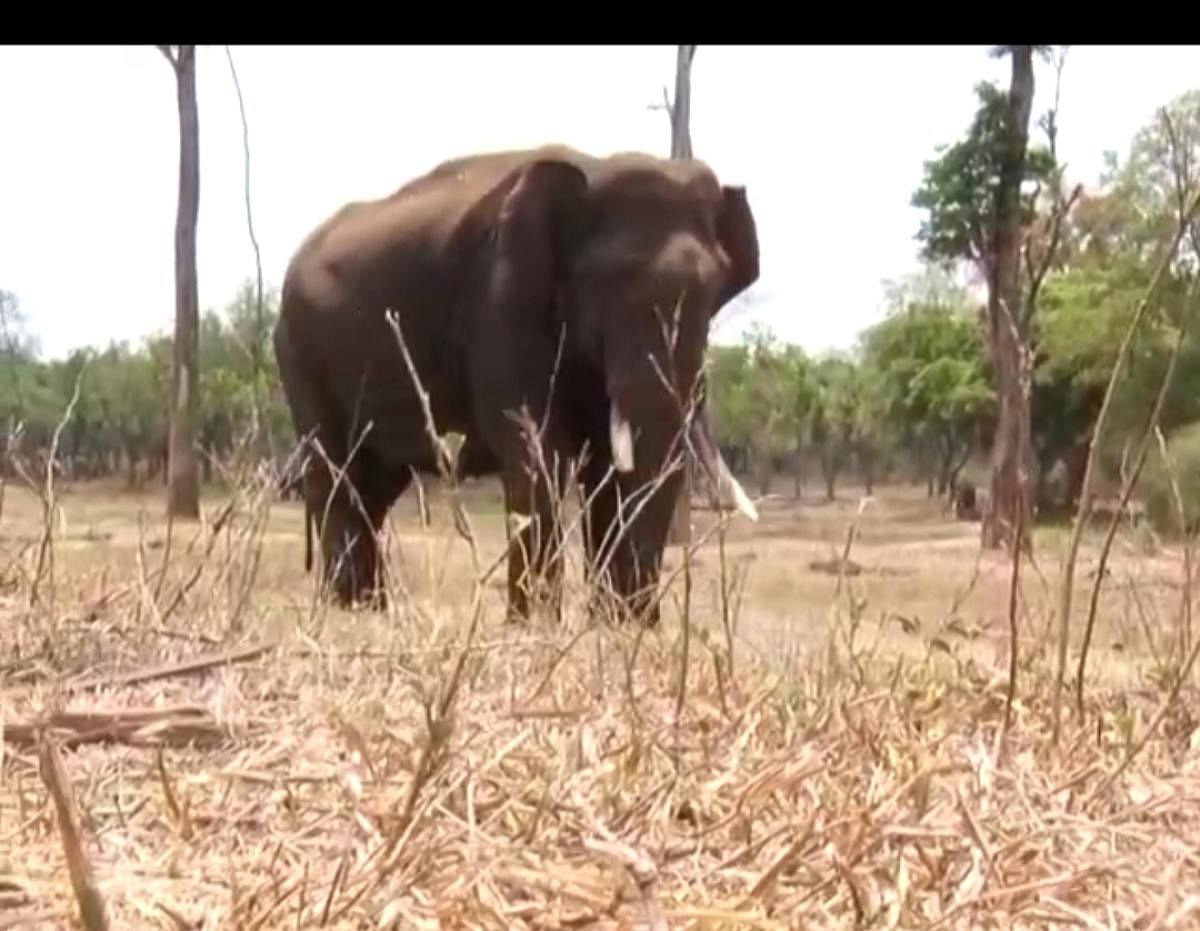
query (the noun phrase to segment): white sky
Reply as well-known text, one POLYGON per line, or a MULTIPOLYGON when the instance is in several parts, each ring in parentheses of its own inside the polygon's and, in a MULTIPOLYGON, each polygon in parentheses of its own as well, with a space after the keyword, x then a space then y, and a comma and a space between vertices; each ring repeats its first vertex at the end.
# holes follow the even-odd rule
MULTIPOLYGON (((694 61, 692 131, 695 151, 726 181, 746 184, 762 242, 762 275, 751 314, 721 316, 713 339, 733 340, 753 317, 812 351, 850 344, 882 311, 882 280, 916 268, 919 213, 907 205, 935 146, 958 139, 974 112, 974 82, 994 77, 1007 85, 1009 63, 988 57, 986 46, 756 47, 700 46, 694 61)), ((669 152, 669 127, 665 113, 648 109, 673 82, 675 47, 274 47, 234 47, 250 127, 253 212, 267 284, 278 284, 289 255, 312 226, 347 200, 383 195, 445 158, 482 150, 559 141, 599 153, 628 149, 669 152)), ((178 182, 178 125, 173 74, 154 47, 6 47, 0 55, 0 120, 0 287, 15 292, 47 356, 167 328, 174 317, 173 234, 178 182)), ((1076 180, 1095 181, 1107 148, 1124 153, 1134 132, 1171 98, 1200 84, 1200 60, 1195 47, 1073 47, 1069 53, 1062 94, 1060 150, 1076 180)), ((224 48, 214 45, 197 52, 200 151, 199 292, 201 309, 225 306, 255 266, 245 220, 241 123, 224 48)), ((1053 99, 1053 71, 1039 64, 1035 119, 1053 99)))

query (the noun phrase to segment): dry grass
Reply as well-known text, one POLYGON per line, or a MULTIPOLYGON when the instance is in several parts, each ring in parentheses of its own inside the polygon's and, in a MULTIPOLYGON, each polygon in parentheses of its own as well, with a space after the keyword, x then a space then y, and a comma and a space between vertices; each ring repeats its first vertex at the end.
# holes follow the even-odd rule
MULTIPOLYGON (((413 497, 401 501, 388 540, 401 598, 387 614, 340 612, 314 605, 302 565, 299 509, 249 487, 228 502, 212 493, 206 510, 220 529, 177 527, 168 546, 160 496, 139 499, 107 490, 59 488, 54 534, 54 598, 28 598, 44 527, 39 499, 9 487, 0 545, 0 928, 376 928, 1182 928, 1200 924, 1200 762, 1191 679, 1143 749, 1116 774, 1165 697, 1183 569, 1179 557, 1163 547, 1151 558, 1132 534, 1115 550, 1098 624, 1085 723, 1071 722, 1059 751, 1049 749, 1049 621, 1062 531, 1040 531, 1037 567, 1022 567, 1018 700, 1006 742, 999 739, 1008 682, 1008 560, 978 554, 976 525, 954 524, 911 489, 887 489, 859 515, 853 497, 830 505, 768 500, 759 525, 731 524, 725 547, 725 575, 740 592, 732 658, 721 625, 719 544, 705 543, 693 560, 686 678, 679 599, 668 598, 660 631, 583 628, 574 609, 564 627, 502 628, 503 586, 488 585, 479 630, 467 645, 473 563, 436 491, 429 488, 434 525, 420 527, 413 497), (809 567, 840 554, 854 520, 853 574, 841 579, 809 567), (459 667, 462 686, 448 698, 445 684, 459 667)), ((486 564, 501 553, 504 537, 497 488, 480 482, 465 495, 486 564)), ((1082 550, 1076 604, 1086 604, 1094 549, 1082 550)))

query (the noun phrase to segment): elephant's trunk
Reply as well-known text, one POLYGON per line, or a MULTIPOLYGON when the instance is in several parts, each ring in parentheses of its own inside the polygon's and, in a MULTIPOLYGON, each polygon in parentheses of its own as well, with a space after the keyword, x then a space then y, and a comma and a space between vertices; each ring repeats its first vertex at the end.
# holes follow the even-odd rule
POLYGON ((607 529, 609 579, 624 613, 652 624, 658 619, 654 596, 669 524, 681 477, 678 468, 666 474, 681 446, 673 442, 681 421, 678 413, 640 371, 631 377, 628 369, 608 383, 608 437, 613 469, 613 526, 607 529))
POLYGON ((653 625, 658 619, 655 592, 676 500, 683 488, 683 468, 689 446, 717 489, 723 507, 733 506, 751 520, 757 520, 757 512, 748 495, 731 473, 710 434, 706 411, 701 407, 691 416, 685 436, 679 434, 685 423, 674 399, 656 399, 650 391, 612 390, 609 402, 609 437, 621 504, 614 535, 619 535, 611 563, 611 581, 627 612, 653 625))

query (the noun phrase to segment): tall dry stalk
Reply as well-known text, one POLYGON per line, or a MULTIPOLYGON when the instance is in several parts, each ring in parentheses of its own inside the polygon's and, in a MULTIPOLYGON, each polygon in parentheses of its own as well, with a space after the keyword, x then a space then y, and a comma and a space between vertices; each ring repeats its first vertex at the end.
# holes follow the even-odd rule
MULTIPOLYGON (((1008 604, 1009 643, 1009 673, 1006 694, 1004 717, 1000 734, 1000 744, 1004 743, 1011 729, 1013 710, 1017 693, 1017 680, 1019 665, 1019 629, 1017 608, 1019 588, 1019 580, 1023 547, 1013 545, 1008 604)), ((1024 539, 1024 528, 1021 523, 1024 518, 1024 507, 1020 506, 1017 511, 1016 540, 1024 539)))
MULTIPOLYGON (((485 566, 482 561, 477 537, 464 504, 458 479, 457 452, 437 430, 428 396, 414 364, 396 314, 389 311, 387 318, 420 402, 427 434, 435 452, 437 468, 447 492, 455 531, 466 542, 471 555, 473 574, 470 620, 464 641, 435 697, 426 696, 423 700, 425 712, 425 734, 416 768, 398 819, 382 843, 361 866, 375 865, 375 873, 358 879, 356 890, 332 917, 338 921, 368 892, 383 883, 395 868, 420 816, 420 800, 425 790, 450 759, 449 745, 456 728, 455 710, 459 700, 466 664, 472 652, 483 613, 486 586, 495 572, 503 563, 504 556, 485 566)), ((341 888, 348 888, 348 882, 342 881, 341 888)))
MULTIPOLYGON (((1192 601, 1187 595, 1191 591, 1192 579, 1192 551, 1196 530, 1190 524, 1179 480, 1178 470, 1170 455, 1165 438, 1157 424, 1154 429, 1155 437, 1168 479, 1180 535, 1183 540, 1184 580, 1183 590, 1184 594, 1180 601, 1179 614, 1179 644, 1181 655, 1187 655, 1191 647, 1191 623, 1192 601)), ((1181 675, 1180 669, 1175 669, 1174 674, 1181 675)))
POLYGON ((54 738, 45 735, 39 742, 39 771, 53 801, 69 877, 78 906, 80 922, 87 931, 108 931, 110 926, 105 901, 95 880, 94 871, 83 846, 83 831, 73 792, 54 738))
POLYGON ((34 482, 31 478, 27 478, 28 483, 40 499, 42 507, 42 537, 39 545, 33 582, 30 588, 28 604, 31 608, 40 601, 40 587, 45 573, 49 575, 50 601, 47 608, 53 615, 55 586, 54 571, 54 547, 53 542, 54 526, 58 511, 54 478, 58 459, 58 451, 62 432, 73 415, 80 396, 83 376, 86 369, 86 363, 77 374, 71 398, 54 431, 50 448, 46 455, 44 478, 40 484, 34 482))
POLYGON ((1200 208, 1200 189, 1180 213, 1170 245, 1161 258, 1148 286, 1138 303, 1122 340, 1118 353, 1091 436, 1077 511, 1061 574, 1058 610, 1057 660, 1053 691, 1051 744, 1057 746, 1061 732, 1062 696, 1065 681, 1074 572, 1085 524, 1090 514, 1096 457, 1107 426, 1117 383, 1127 363, 1134 337, 1139 328, 1192 220, 1200 208))
MULTIPOLYGON (((1126 752, 1120 763, 1100 781, 1084 801, 1084 808, 1097 799, 1103 796, 1115 782, 1130 766, 1156 732, 1163 721, 1178 701, 1183 684, 1189 677, 1200 653, 1200 640, 1197 640, 1188 652, 1180 668, 1173 677, 1168 694, 1163 698, 1150 722, 1136 740, 1130 741, 1126 752)), ((1162 432, 1156 428, 1155 434, 1165 466, 1172 478, 1173 485, 1178 488, 1177 475, 1172 464, 1162 432)), ((1180 596, 1181 604, 1190 605, 1192 598, 1192 580, 1190 576, 1185 579, 1180 596)))
POLYGON ((1125 475, 1118 503, 1109 523, 1102 545, 1088 604, 1088 611, 1076 674, 1075 691, 1075 704, 1077 719, 1082 721, 1084 717, 1084 683, 1087 661, 1097 613, 1100 593, 1115 535, 1132 494, 1140 478, 1154 437, 1158 432, 1161 415, 1177 369, 1177 362, 1191 322, 1190 314, 1186 314, 1176 333, 1167 367, 1139 443, 1132 470, 1125 475))
POLYGON ((8 481, 9 469, 16 471, 16 446, 23 426, 12 417, 6 432, 4 455, 0 460, 0 521, 3 521, 4 507, 8 481))
POLYGON ((249 348, 252 368, 252 402, 255 449, 261 432, 265 432, 267 452, 274 459, 274 442, 269 420, 265 415, 265 408, 261 395, 260 375, 262 367, 262 348, 261 339, 264 335, 263 316, 263 280, 261 252, 253 224, 251 204, 249 131, 241 84, 230 48, 226 44, 225 51, 236 93, 241 118, 244 156, 244 175, 245 209, 248 233, 255 256, 256 279, 254 331, 252 344, 249 348))

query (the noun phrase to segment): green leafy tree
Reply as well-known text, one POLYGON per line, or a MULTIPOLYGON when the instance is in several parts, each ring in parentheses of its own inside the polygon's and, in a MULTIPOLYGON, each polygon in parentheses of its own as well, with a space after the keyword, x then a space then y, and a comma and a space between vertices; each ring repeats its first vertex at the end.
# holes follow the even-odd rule
POLYGON ((872 439, 868 432, 872 418, 864 416, 864 403, 867 399, 866 384, 861 368, 850 357, 840 354, 831 354, 817 360, 813 369, 816 390, 812 405, 810 435, 817 452, 824 481, 827 500, 834 501, 837 480, 858 451, 872 439))
MULTIPOLYGON (((1109 152, 1100 190, 1079 201, 1066 228, 1064 256, 1068 266, 1047 277, 1035 331, 1038 350, 1034 384, 1034 428, 1042 474, 1056 461, 1066 462, 1068 480, 1063 503, 1073 505, 1078 498, 1092 425, 1130 321, 1162 255, 1171 247, 1183 203, 1200 183, 1200 91, 1191 91, 1173 100, 1135 135, 1124 160, 1109 152)), ((1200 332, 1195 325, 1194 286, 1200 253, 1200 230, 1194 222, 1158 288, 1155 308, 1135 334, 1129 359, 1113 402, 1099 465, 1107 476, 1116 478, 1154 403, 1173 347, 1184 328, 1179 360, 1160 423, 1167 433, 1200 417, 1200 332)))
POLYGON ((819 388, 813 362, 799 346, 789 345, 782 350, 780 362, 783 383, 781 397, 784 411, 780 427, 787 436, 780 437, 780 445, 786 448, 789 435, 792 448, 794 487, 795 497, 799 498, 802 492, 804 453, 807 446, 812 416, 819 388))
POLYGON ((1029 527, 1033 496, 1029 483, 1033 470, 1030 406, 1032 356, 1028 336, 1041 282, 1055 261, 1062 226, 1071 202, 1062 196, 1062 177, 1055 160, 1056 111, 1052 109, 1043 121, 1049 140, 1049 147, 1029 146, 1028 131, 1034 93, 1033 46, 1014 46, 996 50, 1011 57, 1012 73, 1007 93, 987 83, 975 87, 980 105, 964 139, 942 151, 937 159, 927 164, 925 176, 912 201, 927 214, 918 234, 926 258, 941 263, 971 262, 983 275, 988 285, 985 333, 998 405, 992 449, 992 504, 983 521, 983 543, 989 547, 1020 543, 1014 534, 1017 526, 1029 527), (1040 193, 1051 193, 1043 237, 1028 236, 1039 216, 1040 193), (1040 254, 1035 247, 1039 238, 1045 239, 1040 254))
POLYGON ((723 446, 746 452, 753 466, 761 493, 769 494, 774 462, 790 454, 796 463, 797 491, 798 496, 800 454, 807 442, 807 425, 816 390, 811 362, 800 347, 782 343, 767 326, 759 324, 752 327, 743 345, 711 347, 708 374, 708 393, 710 409, 723 446))
POLYGON ((952 486, 972 451, 977 448, 981 430, 995 409, 982 339, 972 310, 967 304, 916 303, 893 309, 882 322, 864 332, 862 346, 864 368, 875 378, 880 408, 890 428, 905 445, 935 462, 930 478, 938 493, 944 493, 952 486))
MULTIPOLYGON (((137 488, 157 473, 166 476, 174 337, 159 333, 134 345, 122 342, 75 351, 60 359, 44 362, 38 359, 13 297, 0 302, 8 327, 0 327, 0 450, 14 442, 15 455, 41 470, 55 430, 79 381, 81 388, 77 404, 60 437, 58 460, 66 477, 80 479, 122 474, 128 487, 137 488)), ((219 480, 232 456, 258 457, 264 453, 241 441, 263 427, 287 446, 294 441, 289 413, 281 391, 273 355, 265 352, 256 369, 252 356, 255 340, 260 349, 268 345, 277 310, 277 292, 269 291, 261 325, 253 304, 253 289, 244 284, 223 312, 208 311, 201 318, 197 336, 201 398, 197 408, 197 439, 205 481, 219 480)), ((14 467, 0 458, 0 469, 14 467)))
MULTIPOLYGON (((1133 214, 1125 213, 1127 225, 1143 246, 1141 257, 1149 264, 1165 250, 1174 235, 1179 217, 1186 206, 1189 194, 1200 188, 1200 88, 1185 93, 1167 103, 1156 118, 1141 128, 1131 143, 1128 160, 1122 165, 1113 161, 1112 180, 1116 197, 1135 208, 1133 214)), ((1177 277, 1190 278, 1200 271, 1200 220, 1192 219, 1173 265, 1173 272, 1177 277)))
POLYGON ((746 345, 710 347, 707 375, 707 403, 717 431, 723 443, 745 448, 749 445, 751 418, 747 385, 749 361, 749 351, 746 345))
POLYGON ((787 449, 793 432, 791 428, 794 411, 788 395, 787 370, 778 340, 768 327, 757 324, 751 330, 745 386, 748 406, 750 451, 758 477, 759 490, 762 495, 770 494, 774 458, 787 449))

